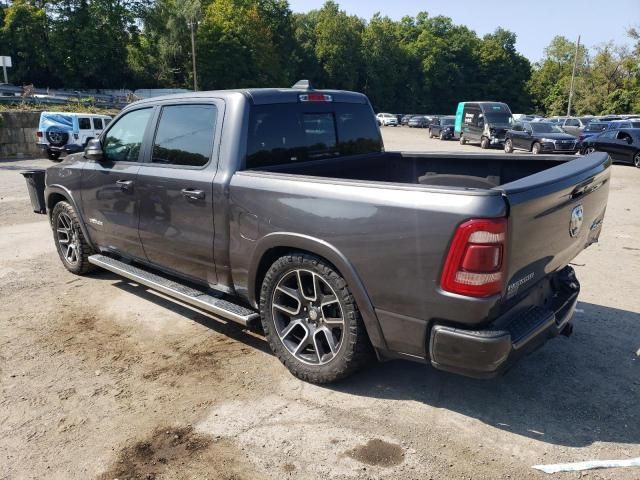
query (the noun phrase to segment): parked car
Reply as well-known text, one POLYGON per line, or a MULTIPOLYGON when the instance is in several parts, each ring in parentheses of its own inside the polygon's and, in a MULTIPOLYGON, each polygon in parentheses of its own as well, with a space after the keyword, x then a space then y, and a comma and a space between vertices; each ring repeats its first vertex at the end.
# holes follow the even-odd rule
POLYGON ((440 140, 446 140, 454 138, 455 120, 455 116, 442 116, 444 117, 435 118, 429 126, 429 135, 431 139, 436 136, 440 138, 440 140))
POLYGON ((401 124, 402 126, 406 126, 407 125, 409 121, 414 115, 404 115, 401 120, 401 124))
POLYGON ((611 122, 594 121, 588 124, 578 138, 578 145, 581 146, 584 141, 589 138, 598 135, 602 132, 607 130, 611 128, 611 122))
POLYGON ((401 120, 401 124, 402 126, 406 126, 407 125, 409 121, 414 115, 404 115, 401 120))
POLYGON ((558 126, 552 123, 546 122, 522 122, 506 132, 504 151, 511 154, 515 149, 520 149, 532 152, 533 154, 550 153, 566 153, 573 154, 578 151, 578 142, 574 136, 566 133, 558 126))
POLYGON ((455 133, 459 138, 462 145, 473 142, 479 142, 482 149, 486 149, 492 146, 503 145, 506 131, 511 128, 513 123, 511 112, 507 104, 498 102, 460 102, 458 106, 456 114, 455 133))
POLYGON ((565 132, 575 136, 579 136, 586 127, 591 121, 594 121, 594 117, 569 117, 571 118, 566 118, 562 124, 562 128, 565 132))
POLYGON ((581 287, 569 262, 599 237, 609 194, 610 163, 606 153, 597 153, 568 162, 468 154, 386 152, 367 96, 351 92, 314 90, 301 81, 296 88, 199 92, 146 99, 128 105, 87 149, 42 172, 30 171, 34 210, 48 213, 56 250, 66 270, 82 276, 97 266, 215 315, 248 326, 260 321, 270 348, 296 377, 321 384, 345 377, 372 358, 402 358, 431 363, 435 368, 477 377, 494 376, 553 336, 572 333, 571 320, 581 287))
POLYGON ((74 153, 82 150, 91 139, 97 138, 111 119, 109 115, 63 112, 41 112, 37 134, 37 146, 46 153, 49 159, 55 161, 59 160, 62 153, 74 153))
POLYGON ((391 126, 395 127, 398 126, 398 121, 396 116, 392 114, 386 113, 380 113, 376 115, 378 122, 379 126, 391 126))
POLYGON ((616 120, 609 122, 609 129, 635 128, 640 128, 640 119, 626 119, 622 120, 616 120))
POLYGON ((427 128, 430 122, 430 120, 427 116, 416 115, 411 118, 408 122, 408 126, 412 128, 427 128))
POLYGON ((613 161, 631 163, 640 169, 640 128, 623 128, 625 129, 608 130, 596 136, 588 138, 581 146, 581 153, 586 154, 592 153, 596 151, 608 153, 613 161))

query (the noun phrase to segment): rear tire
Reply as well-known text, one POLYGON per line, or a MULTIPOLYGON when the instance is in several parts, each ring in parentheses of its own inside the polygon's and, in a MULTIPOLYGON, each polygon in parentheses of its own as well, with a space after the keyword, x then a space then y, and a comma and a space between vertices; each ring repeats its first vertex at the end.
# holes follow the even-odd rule
POLYGON ((489 139, 486 137, 482 137, 480 144, 480 147, 483 149, 488 149, 490 145, 489 139))
POLYGON ((541 144, 538 142, 534 142, 531 150, 532 154, 537 155, 541 153, 541 144))
POLYGON ((508 154, 513 153, 514 149, 513 147, 513 143, 511 139, 507 139, 505 140, 504 151, 508 154))
POLYGON ((54 206, 51 218, 54 239, 59 256, 66 269, 72 273, 79 275, 83 275, 97 268, 88 261, 88 257, 94 253, 82 232, 77 214, 72 206, 67 201, 60 201, 54 206))
POLYGON ((370 360, 372 351, 359 310, 346 282, 334 268, 320 258, 312 255, 300 253, 287 255, 276 260, 266 273, 261 289, 260 308, 263 329, 273 352, 293 375, 305 381, 321 384, 340 380, 352 374, 370 360))

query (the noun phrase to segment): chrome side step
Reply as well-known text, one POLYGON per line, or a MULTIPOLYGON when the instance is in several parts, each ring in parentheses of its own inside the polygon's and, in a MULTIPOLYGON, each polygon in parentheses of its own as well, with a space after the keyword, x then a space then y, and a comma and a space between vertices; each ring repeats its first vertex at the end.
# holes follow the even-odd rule
POLYGON ((231 302, 222 298, 222 294, 218 296, 193 288, 157 274, 101 254, 96 254, 88 258, 90 263, 105 269, 171 297, 211 313, 246 326, 252 321, 259 318, 259 314, 251 309, 231 302))

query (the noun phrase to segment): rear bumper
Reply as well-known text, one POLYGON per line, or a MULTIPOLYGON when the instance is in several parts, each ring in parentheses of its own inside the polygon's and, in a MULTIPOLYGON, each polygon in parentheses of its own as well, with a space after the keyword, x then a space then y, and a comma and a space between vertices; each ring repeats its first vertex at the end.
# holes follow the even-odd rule
POLYGON ((502 326, 498 329, 468 330, 445 325, 434 325, 431 331, 429 350, 432 364, 435 368, 475 378, 492 378, 503 372, 511 366, 521 357, 537 349, 549 339, 563 333, 568 335, 571 331, 571 320, 575 309, 580 287, 571 270, 571 280, 563 285, 561 291, 555 295, 550 307, 529 306, 516 313, 510 312, 493 323, 502 326))

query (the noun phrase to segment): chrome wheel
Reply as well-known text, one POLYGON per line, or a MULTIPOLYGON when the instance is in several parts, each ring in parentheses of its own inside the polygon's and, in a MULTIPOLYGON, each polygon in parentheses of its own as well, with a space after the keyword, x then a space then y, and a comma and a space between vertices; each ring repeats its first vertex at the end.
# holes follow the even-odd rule
POLYGON ((343 342, 345 323, 342 307, 335 291, 320 275, 310 270, 296 269, 284 274, 275 287, 271 301, 272 314, 278 337, 287 350, 298 360, 308 365, 324 365, 334 359, 343 342))
POLYGON ((67 213, 62 212, 58 215, 56 225, 56 234, 60 250, 66 262, 72 265, 76 265, 79 261, 80 240, 79 239, 78 233, 70 217, 67 213))

